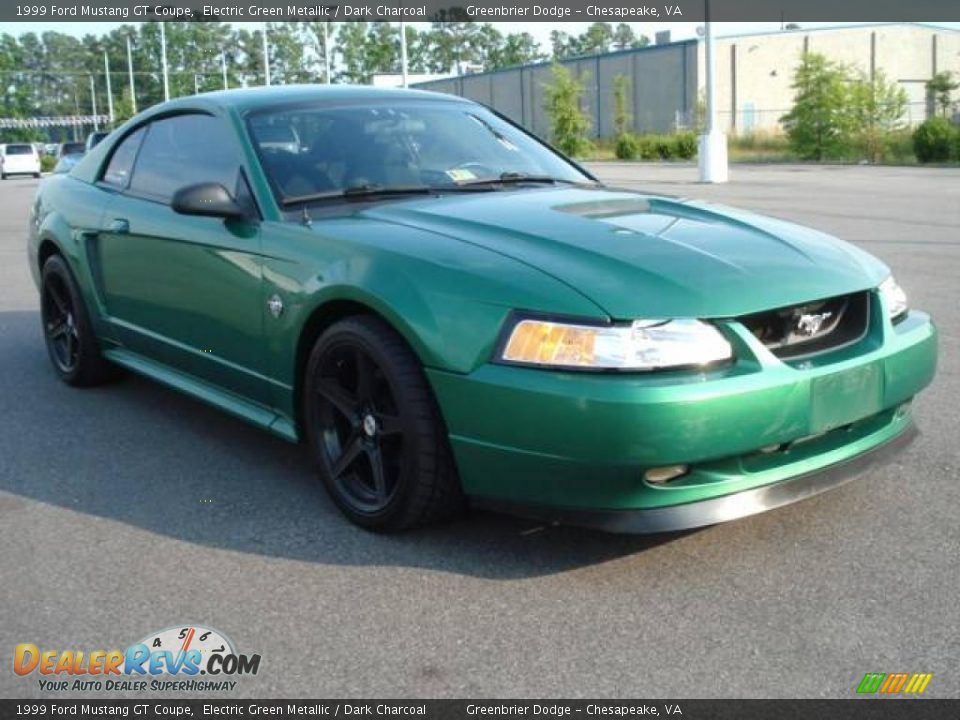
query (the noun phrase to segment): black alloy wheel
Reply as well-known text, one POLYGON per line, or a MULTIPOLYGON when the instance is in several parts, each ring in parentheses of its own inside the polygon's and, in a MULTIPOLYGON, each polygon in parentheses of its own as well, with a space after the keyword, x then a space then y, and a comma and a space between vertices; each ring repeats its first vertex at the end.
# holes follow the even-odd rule
POLYGON ((52 361, 59 372, 65 374, 74 372, 79 363, 80 343, 72 300, 63 278, 59 274, 53 273, 45 281, 42 292, 41 301, 44 330, 52 361))
POLYGON ((354 522, 371 530, 399 530, 437 520, 454 512, 462 506, 462 497, 447 444, 446 432, 419 361, 400 336, 386 322, 372 316, 359 316, 334 324, 318 340, 308 362, 304 403, 306 426, 324 483, 339 508, 354 522))
POLYGON ((41 318, 45 341, 54 370, 63 381, 71 385, 80 387, 97 385, 108 379, 112 373, 112 367, 102 356, 85 305, 66 261, 60 255, 53 255, 45 261, 42 271, 41 298, 41 318))

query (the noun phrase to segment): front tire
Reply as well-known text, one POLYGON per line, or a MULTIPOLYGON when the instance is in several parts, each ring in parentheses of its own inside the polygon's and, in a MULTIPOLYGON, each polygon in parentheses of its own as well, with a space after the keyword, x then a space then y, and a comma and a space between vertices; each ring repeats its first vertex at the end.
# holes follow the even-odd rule
POLYGON ((335 323, 316 341, 307 363, 303 400, 306 431, 324 484, 339 509, 355 524, 375 531, 396 531, 434 522, 453 515, 463 507, 464 500, 448 444, 445 427, 421 365, 401 336, 382 320, 372 316, 359 316, 335 323))
POLYGON ((41 296, 41 317, 47 349, 54 369, 59 378, 69 385, 79 387, 86 387, 100 384, 110 378, 112 368, 102 355, 80 292, 64 259, 58 255, 53 255, 44 262, 42 273, 41 296))

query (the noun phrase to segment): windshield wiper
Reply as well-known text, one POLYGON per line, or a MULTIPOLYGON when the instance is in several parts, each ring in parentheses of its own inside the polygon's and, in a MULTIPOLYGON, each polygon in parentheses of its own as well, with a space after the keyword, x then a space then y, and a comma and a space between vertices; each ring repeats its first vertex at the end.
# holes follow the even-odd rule
POLYGON ((380 196, 430 194, 436 190, 428 185, 386 186, 375 184, 361 184, 342 189, 282 198, 282 205, 286 207, 299 204, 332 199, 347 199, 380 196))
POLYGON ((583 184, 576 181, 545 175, 530 174, 519 172, 505 172, 496 178, 481 178, 459 183, 459 186, 466 187, 482 185, 509 185, 525 183, 577 185, 583 184))
POLYGON ((361 184, 343 189, 283 198, 281 204, 285 207, 319 201, 334 199, 355 199, 373 197, 383 197, 409 195, 428 195, 446 192, 476 192, 491 189, 482 187, 464 187, 463 184, 446 186, 422 185, 392 186, 385 186, 377 184, 361 184))

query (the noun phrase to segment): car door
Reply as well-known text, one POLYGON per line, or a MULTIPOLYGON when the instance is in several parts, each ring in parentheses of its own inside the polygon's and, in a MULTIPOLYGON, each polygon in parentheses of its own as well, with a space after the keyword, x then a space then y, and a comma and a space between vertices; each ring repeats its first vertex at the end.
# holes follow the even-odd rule
POLYGON ((217 182, 253 202, 246 185, 239 146, 232 129, 222 118, 192 112, 158 119, 127 137, 115 150, 99 183, 112 194, 96 242, 96 264, 101 301, 115 338, 126 349, 267 405, 271 392, 264 373, 260 235, 258 222, 183 215, 174 212, 169 203, 177 189, 200 182, 217 182))

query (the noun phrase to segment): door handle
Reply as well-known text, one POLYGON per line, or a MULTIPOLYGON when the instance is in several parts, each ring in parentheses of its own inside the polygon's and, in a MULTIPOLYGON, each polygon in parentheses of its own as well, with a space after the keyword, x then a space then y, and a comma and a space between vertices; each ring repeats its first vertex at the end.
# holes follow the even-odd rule
POLYGON ((119 234, 128 234, 130 230, 129 220, 122 218, 116 218, 109 223, 107 230, 112 233, 119 234))

